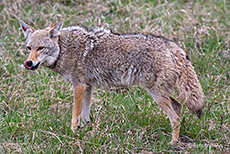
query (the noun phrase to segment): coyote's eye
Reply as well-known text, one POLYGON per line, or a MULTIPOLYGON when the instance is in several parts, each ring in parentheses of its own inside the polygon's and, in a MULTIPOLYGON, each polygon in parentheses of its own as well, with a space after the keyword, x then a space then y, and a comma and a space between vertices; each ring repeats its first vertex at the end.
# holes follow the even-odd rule
POLYGON ((38 49, 36 50, 40 51, 44 49, 44 47, 38 47, 38 49))
POLYGON ((30 46, 25 47, 28 48, 26 49, 30 51, 31 49, 31 47, 30 46))

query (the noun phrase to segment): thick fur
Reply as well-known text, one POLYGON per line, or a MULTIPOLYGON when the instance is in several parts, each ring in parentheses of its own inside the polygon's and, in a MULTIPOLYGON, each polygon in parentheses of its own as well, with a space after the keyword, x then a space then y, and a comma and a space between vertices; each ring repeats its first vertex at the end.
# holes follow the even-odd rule
POLYGON ((27 26, 28 30, 23 29, 26 39, 26 47, 32 48, 28 60, 33 62, 32 68, 40 64, 50 68, 54 71, 60 74, 68 81, 72 83, 75 89, 75 101, 73 109, 72 130, 74 131, 76 127, 80 125, 80 120, 84 122, 89 120, 90 103, 91 99, 92 87, 128 87, 139 84, 149 91, 151 95, 158 104, 168 116, 171 122, 173 128, 172 143, 177 142, 179 135, 179 127, 182 107, 180 103, 172 97, 175 90, 178 93, 179 99, 184 102, 187 107, 193 112, 197 112, 199 117, 204 106, 204 97, 201 86, 198 80, 194 69, 185 52, 173 42, 167 39, 151 35, 135 34, 116 34, 107 29, 99 28, 89 30, 85 28, 77 26, 73 27, 69 27, 61 29, 62 22, 52 27, 40 30, 35 30, 29 27, 28 25, 21 21, 21 26, 27 26), (39 46, 45 47, 42 52, 37 50, 39 46))

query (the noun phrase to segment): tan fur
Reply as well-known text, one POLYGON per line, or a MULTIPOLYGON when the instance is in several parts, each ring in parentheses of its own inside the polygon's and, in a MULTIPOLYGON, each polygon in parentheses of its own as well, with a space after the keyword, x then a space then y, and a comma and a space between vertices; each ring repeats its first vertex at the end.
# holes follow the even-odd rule
POLYGON ((31 51, 28 57, 28 60, 37 61, 38 58, 40 54, 39 52, 35 50, 36 51, 31 51))
POLYGON ((85 86, 81 85, 77 85, 76 87, 75 85, 74 92, 74 102, 73 106, 72 119, 72 123, 71 128, 74 133, 75 128, 78 126, 79 121, 78 117, 79 117, 82 111, 82 105, 83 99, 85 88, 85 86))
POLYGON ((192 112, 196 112, 199 117, 201 115, 204 104, 204 95, 196 74, 192 65, 188 59, 186 53, 173 42, 162 37, 150 35, 136 34, 118 34, 114 33, 109 30, 101 28, 97 28, 89 30, 85 28, 77 26, 65 28, 61 29, 63 22, 47 28, 39 30, 35 30, 23 22, 20 21, 26 40, 25 47, 31 47, 32 51, 38 48, 38 46, 45 46, 44 50, 39 52, 37 60, 27 62, 34 59, 30 57, 25 62, 26 68, 34 70, 40 65, 45 66, 62 75, 64 79, 73 84, 75 90, 74 99, 72 123, 71 129, 74 131, 78 126, 89 121, 89 117, 92 89, 94 87, 128 87, 139 84, 143 86, 148 91, 159 106, 169 117, 173 130, 171 143, 175 143, 179 137, 180 121, 182 109, 182 104, 172 97, 176 90, 179 98, 192 112))

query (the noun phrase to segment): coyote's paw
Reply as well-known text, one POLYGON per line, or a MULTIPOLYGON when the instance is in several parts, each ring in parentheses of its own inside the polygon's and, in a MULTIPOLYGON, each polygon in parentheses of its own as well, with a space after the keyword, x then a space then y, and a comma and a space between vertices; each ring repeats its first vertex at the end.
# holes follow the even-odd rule
POLYGON ((77 130, 78 125, 78 121, 75 121, 75 123, 72 119, 71 128, 72 132, 75 133, 76 128, 77 130))
POLYGON ((85 124, 89 123, 90 117, 89 119, 89 114, 85 113, 82 112, 78 117, 79 118, 73 118, 75 117, 72 118, 71 129, 74 134, 76 132, 74 131, 78 128, 83 128, 84 124, 85 124))
POLYGON ((171 140, 169 143, 169 145, 173 145, 177 143, 179 141, 177 140, 171 140))
POLYGON ((79 122, 80 120, 81 124, 85 124, 89 123, 90 119, 89 114, 89 112, 83 110, 83 111, 80 115, 79 122))

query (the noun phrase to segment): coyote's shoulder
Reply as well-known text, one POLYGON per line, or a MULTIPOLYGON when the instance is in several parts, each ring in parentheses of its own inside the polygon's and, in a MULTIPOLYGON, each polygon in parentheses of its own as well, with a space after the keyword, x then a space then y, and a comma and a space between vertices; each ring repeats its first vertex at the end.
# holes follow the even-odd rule
POLYGON ((201 115, 204 104, 204 95, 199 81, 192 65, 183 49, 170 40, 158 36, 139 34, 120 34, 114 33, 110 30, 101 28, 88 29, 83 27, 77 26, 62 28, 63 21, 51 27, 39 30, 35 30, 20 20, 20 23, 26 39, 25 46, 30 53, 28 58, 25 62, 25 67, 31 70, 35 70, 41 65, 48 67, 61 75, 68 81, 72 83, 75 91, 75 102, 73 108, 72 126, 71 127, 74 132, 76 126, 80 125, 80 121, 89 121, 89 116, 92 87, 127 87, 138 84, 143 86, 150 93, 153 98, 169 117, 173 128, 172 142, 177 141, 179 136, 179 127, 182 108, 180 103, 172 97, 176 90, 179 100, 183 101, 190 110, 197 113, 198 117, 201 115))

